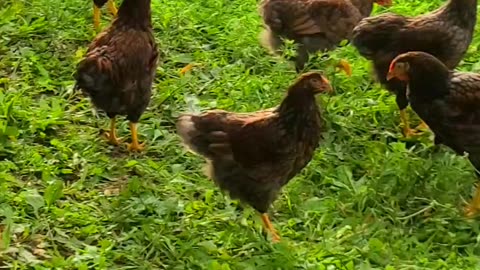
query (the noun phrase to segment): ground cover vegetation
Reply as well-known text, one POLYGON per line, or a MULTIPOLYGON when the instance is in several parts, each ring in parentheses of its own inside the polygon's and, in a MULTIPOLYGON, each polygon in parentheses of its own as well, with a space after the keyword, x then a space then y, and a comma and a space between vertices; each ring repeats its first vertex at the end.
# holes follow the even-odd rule
MULTIPOLYGON (((202 173, 202 159, 184 151, 175 132, 174 121, 181 112, 217 108, 248 112, 277 105, 296 74, 291 63, 268 54, 257 40, 262 25, 255 0, 196 0, 152 1, 152 15, 155 34, 161 53, 152 100, 139 125, 140 139, 147 142, 146 152, 136 154, 106 144, 99 130, 108 128, 108 118, 97 114, 86 99, 73 90, 73 71, 95 33, 92 23, 92 2, 84 0, 5 0, 0 3, 0 269, 375 269, 477 269, 480 264, 480 227, 477 220, 463 217, 462 206, 471 196, 475 179, 473 168, 464 157, 459 157, 445 147, 434 147, 429 135, 413 139, 402 139, 397 108, 393 96, 372 81, 369 63, 347 44, 325 57, 317 57, 311 61, 316 69, 323 70, 335 88, 335 95, 318 98, 330 128, 312 162, 288 184, 270 211, 272 220, 282 236, 281 244, 272 244, 262 232, 261 223, 254 210, 226 197, 202 173), (349 77, 335 69, 331 63, 346 58, 353 66, 353 75, 349 77), (192 70, 181 76, 178 70, 190 63, 195 63, 192 70)), ((395 0, 389 11, 411 15, 423 14, 436 8, 444 1, 395 0)), ((459 70, 480 71, 479 54, 480 37, 477 32, 459 70)), ((128 121, 117 121, 119 135, 129 137, 128 121)), ((112 18, 106 14, 101 20, 104 28, 112 18)), ((387 11, 377 6, 373 14, 387 11)))

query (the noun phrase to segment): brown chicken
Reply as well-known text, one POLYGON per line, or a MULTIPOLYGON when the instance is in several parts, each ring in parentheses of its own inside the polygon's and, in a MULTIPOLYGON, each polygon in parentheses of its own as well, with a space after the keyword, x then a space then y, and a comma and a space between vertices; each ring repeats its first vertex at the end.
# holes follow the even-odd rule
POLYGON ((450 0, 447 4, 429 14, 413 18, 392 14, 385 14, 374 17, 365 18, 354 28, 353 33, 352 43, 364 57, 373 61, 374 69, 378 79, 388 90, 396 94, 396 102, 401 112, 401 119, 403 123, 403 134, 408 137, 416 134, 410 127, 405 109, 409 105, 405 96, 406 84, 396 79, 389 81, 385 80, 390 62, 398 55, 410 51, 423 51, 432 54, 444 63, 448 68, 452 69, 456 67, 463 57, 471 42, 474 28, 476 22, 477 0, 450 0))
MULTIPOLYGON (((380 5, 391 5, 391 0, 263 0, 260 7, 261 12, 265 25, 265 29, 261 36, 261 40, 264 46, 274 53, 278 53, 280 48, 283 44, 283 39, 289 39, 294 41, 297 45, 297 54, 294 59, 297 72, 303 70, 305 64, 309 58, 309 54, 319 51, 333 50, 342 40, 350 39, 353 29, 358 22, 363 18, 369 16, 372 10, 374 2, 380 5)), ((346 61, 341 61, 340 66, 349 74, 351 71, 346 61)))
POLYGON ((127 148, 132 151, 139 151, 143 149, 143 145, 139 144, 137 136, 137 124, 141 116, 148 105, 151 97, 151 89, 156 69, 158 54, 157 46, 153 34, 151 22, 150 0, 124 0, 119 9, 118 15, 110 27, 98 35, 88 48, 86 57, 78 64, 76 75, 76 88, 80 89, 91 98, 92 103, 98 108, 104 111, 111 120, 110 131, 107 135, 110 142, 115 145, 119 145, 119 140, 116 135, 115 128, 115 116, 120 115, 126 115, 130 123, 132 142, 127 148))
POLYGON ((269 219, 267 212, 269 207, 283 186, 309 163, 318 144, 325 126, 315 99, 315 94, 332 91, 330 84, 321 74, 312 72, 302 75, 288 90, 286 97, 278 107, 260 112, 242 114, 218 110, 211 111, 198 115, 185 114, 179 117, 177 124, 177 130, 186 145, 193 151, 208 160, 208 174, 222 190, 227 191, 232 198, 239 199, 255 208, 261 215, 266 230, 270 232, 275 243, 280 239, 269 219))
POLYGON ((100 29, 100 21, 101 9, 107 2, 107 6, 112 15, 116 16, 117 12, 117 8, 116 8, 114 0, 93 0, 94 4, 93 18, 94 22, 94 26, 97 31, 101 30, 100 29))
MULTIPOLYGON (((407 97, 413 110, 426 122, 435 135, 435 143, 447 145, 460 155, 468 153, 469 159, 477 171, 477 177, 479 177, 480 163, 480 74, 449 71, 448 67, 432 55, 421 52, 410 52, 398 56, 392 62, 386 79, 391 80, 395 78, 408 84, 407 97)), ((473 200, 466 208, 466 214, 473 217, 480 209, 480 187, 477 187, 473 200)))

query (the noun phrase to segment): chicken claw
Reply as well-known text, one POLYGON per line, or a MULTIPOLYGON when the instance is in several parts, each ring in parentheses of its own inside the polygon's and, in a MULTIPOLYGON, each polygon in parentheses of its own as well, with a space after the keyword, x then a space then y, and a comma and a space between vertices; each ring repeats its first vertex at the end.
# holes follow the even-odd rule
POLYGON ((116 136, 116 129, 115 124, 116 126, 116 120, 114 116, 110 121, 110 129, 109 131, 104 133, 104 135, 107 139, 110 144, 117 146, 119 145, 121 140, 116 136))
POLYGON ((425 130, 423 131, 429 130, 429 126, 422 120, 422 122, 414 129, 419 130, 425 130))
POLYGON ((193 68, 195 64, 191 63, 187 65, 180 70, 180 74, 184 75, 186 73, 192 69, 193 68))
POLYGON ((280 241, 280 237, 277 233, 272 223, 271 222, 267 213, 263 213, 261 216, 264 227, 271 235, 272 237, 272 241, 273 243, 277 243, 280 241))
POLYGON ((144 150, 144 143, 140 144, 139 144, 138 140, 137 127, 137 123, 130 122, 129 125, 131 133, 132 141, 131 143, 127 145, 127 149, 130 151, 135 151, 140 152, 144 150))
POLYGON ((421 133, 416 132, 414 129, 410 128, 410 126, 408 116, 406 110, 407 109, 404 109, 400 111, 400 113, 401 121, 403 125, 403 135, 407 138, 409 138, 420 135, 421 133))
POLYGON ((350 65, 346 60, 342 59, 341 59, 337 65, 336 67, 342 70, 350 77, 352 74, 352 70, 350 65))
POLYGON ((128 151, 135 152, 140 152, 144 150, 145 143, 140 144, 137 142, 134 142, 127 144, 127 147, 128 151))
POLYGON ((113 135, 112 137, 110 132, 105 132, 104 135, 106 139, 107 139, 109 144, 116 146, 118 146, 121 142, 121 141, 118 137, 114 136, 113 135))
POLYGON ((422 135, 425 131, 429 129, 428 125, 422 120, 422 123, 419 125, 414 129, 410 128, 410 126, 408 116, 406 109, 404 109, 400 111, 400 113, 401 121, 403 125, 403 133, 406 138, 411 138, 413 137, 422 135))
POLYGON ((467 218, 472 218, 476 216, 478 212, 478 209, 473 206, 474 205, 469 204, 468 205, 464 207, 464 213, 467 218))
POLYGON ((409 128, 405 128, 403 129, 403 133, 405 137, 406 138, 410 138, 419 136, 423 133, 421 132, 416 132, 416 130, 414 129, 409 128))
POLYGON ((473 198, 469 204, 464 208, 465 216, 469 218, 471 218, 477 215, 480 209, 480 186, 479 184, 476 188, 475 194, 473 198))

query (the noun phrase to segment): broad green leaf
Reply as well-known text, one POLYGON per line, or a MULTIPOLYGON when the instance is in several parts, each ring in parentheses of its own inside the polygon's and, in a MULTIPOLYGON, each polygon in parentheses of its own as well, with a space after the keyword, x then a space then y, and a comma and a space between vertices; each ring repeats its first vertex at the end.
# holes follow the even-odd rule
POLYGON ((50 184, 46 189, 44 193, 44 198, 48 207, 52 205, 59 199, 63 196, 63 182, 59 180, 56 180, 50 184))
POLYGON ((45 205, 45 203, 44 198, 36 191, 38 190, 29 190, 28 192, 27 190, 25 197, 26 201, 29 205, 33 207, 35 214, 38 215, 38 210, 45 205))

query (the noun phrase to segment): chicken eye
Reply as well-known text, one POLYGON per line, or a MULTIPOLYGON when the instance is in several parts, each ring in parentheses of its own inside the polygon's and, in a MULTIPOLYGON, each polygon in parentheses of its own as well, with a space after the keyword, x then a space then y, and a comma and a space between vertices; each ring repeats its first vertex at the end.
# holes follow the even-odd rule
POLYGON ((408 63, 404 62, 400 62, 402 63, 397 63, 396 66, 397 69, 404 71, 408 71, 409 66, 408 63))

